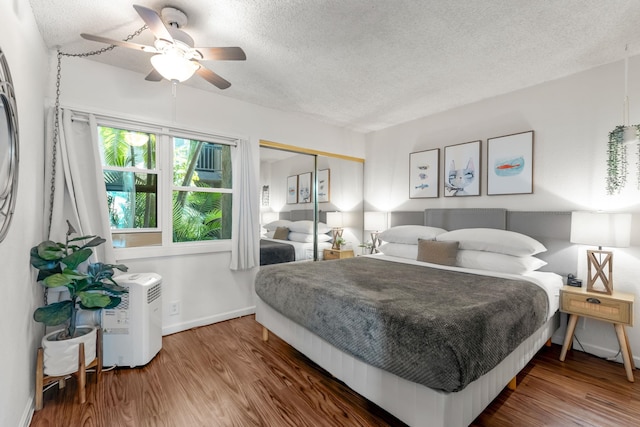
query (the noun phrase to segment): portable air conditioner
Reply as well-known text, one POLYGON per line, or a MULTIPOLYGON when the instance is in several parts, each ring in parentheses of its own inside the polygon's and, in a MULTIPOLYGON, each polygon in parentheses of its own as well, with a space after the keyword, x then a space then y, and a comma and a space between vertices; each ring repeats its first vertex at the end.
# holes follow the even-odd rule
POLYGON ((126 366, 133 367, 147 364, 162 348, 162 315, 161 276, 154 273, 136 273, 116 276, 118 284, 128 289, 128 293, 122 295, 122 302, 115 309, 103 309, 101 316, 103 335, 103 366, 126 366))

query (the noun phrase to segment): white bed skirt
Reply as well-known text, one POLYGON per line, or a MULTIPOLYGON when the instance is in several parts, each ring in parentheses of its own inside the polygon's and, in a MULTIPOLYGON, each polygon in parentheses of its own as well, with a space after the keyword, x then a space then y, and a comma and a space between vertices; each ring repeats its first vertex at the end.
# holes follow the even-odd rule
POLYGON ((419 384, 408 381, 393 374, 367 364, 343 352, 311 332, 280 314, 257 297, 256 312, 256 320, 268 329, 360 394, 411 426, 438 427, 468 426, 504 388, 515 375, 525 366, 552 335, 559 325, 559 314, 555 315, 492 370, 470 384, 460 392, 448 393, 434 390, 419 384))

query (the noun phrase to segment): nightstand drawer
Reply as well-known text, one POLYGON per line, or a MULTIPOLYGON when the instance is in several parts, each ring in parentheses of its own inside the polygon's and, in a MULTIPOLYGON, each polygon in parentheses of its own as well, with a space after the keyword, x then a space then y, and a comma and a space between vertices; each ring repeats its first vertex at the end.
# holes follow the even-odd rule
POLYGON ((610 298, 606 295, 581 294, 577 293, 561 292, 561 311, 619 324, 632 325, 632 302, 615 299, 610 298))
POLYGON ((333 260, 338 259, 353 258, 354 254, 353 250, 340 250, 328 249, 324 249, 323 254, 323 259, 326 260, 333 260))

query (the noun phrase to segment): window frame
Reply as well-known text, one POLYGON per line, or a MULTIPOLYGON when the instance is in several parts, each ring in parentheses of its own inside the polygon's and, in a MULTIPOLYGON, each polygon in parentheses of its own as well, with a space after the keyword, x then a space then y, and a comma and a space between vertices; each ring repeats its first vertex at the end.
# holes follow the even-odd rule
MULTIPOLYGON (((190 255, 192 254, 231 251, 231 238, 225 239, 179 242, 173 242, 172 199, 173 191, 192 191, 233 194, 233 179, 231 188, 201 188, 174 186, 173 181, 173 156, 174 138, 181 138, 202 141, 214 144, 231 146, 232 151, 236 146, 240 138, 219 134, 187 129, 152 124, 144 121, 124 119, 102 115, 95 115, 96 125, 94 131, 98 134, 98 127, 108 127, 155 134, 156 138, 155 170, 150 170, 157 174, 158 178, 157 201, 157 228, 112 229, 110 234, 119 233, 145 233, 157 231, 161 233, 161 244, 154 246, 122 247, 114 247, 116 258, 120 260, 150 258, 162 256, 190 255)), ((116 170, 148 173, 146 169, 131 167, 123 167, 105 166, 109 170, 116 170)), ((101 158, 101 167, 105 170, 104 159, 101 158)), ((99 149, 101 157, 103 152, 99 149)))

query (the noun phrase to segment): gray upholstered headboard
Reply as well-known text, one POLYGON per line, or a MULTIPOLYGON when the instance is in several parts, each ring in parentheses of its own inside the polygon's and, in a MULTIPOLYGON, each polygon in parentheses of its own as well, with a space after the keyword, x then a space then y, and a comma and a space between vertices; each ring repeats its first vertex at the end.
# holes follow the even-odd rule
POLYGON ((576 273, 577 265, 578 247, 569 241, 571 222, 571 212, 533 211, 509 211, 505 209, 474 209, 452 208, 454 209, 428 209, 424 211, 403 211, 390 213, 390 226, 417 224, 432 226, 452 230, 464 228, 492 228, 503 229, 518 232, 529 236, 541 242, 547 248, 546 252, 536 255, 548 263, 540 271, 551 271, 565 276, 569 273, 576 273))
MULTIPOLYGON (((302 209, 300 210, 293 210, 286 212, 279 212, 279 219, 284 219, 293 221, 308 220, 314 220, 314 213, 313 209, 302 209)), ((326 211, 319 211, 319 221, 325 223, 326 223, 326 211)))

